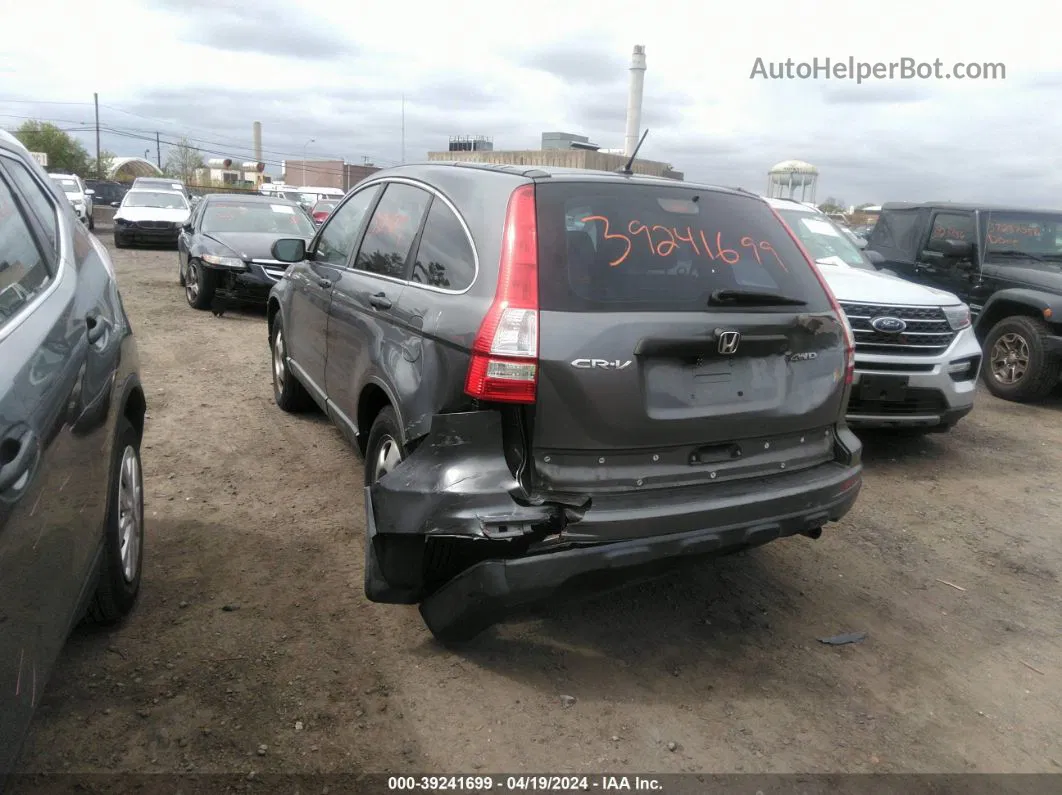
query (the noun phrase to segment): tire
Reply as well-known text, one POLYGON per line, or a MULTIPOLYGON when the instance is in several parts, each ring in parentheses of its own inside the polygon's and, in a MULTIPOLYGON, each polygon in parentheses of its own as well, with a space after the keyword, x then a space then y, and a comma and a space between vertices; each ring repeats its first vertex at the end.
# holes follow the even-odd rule
POLYGON ((124 239, 115 233, 113 238, 115 247, 120 249, 125 248, 127 244, 124 239))
POLYGON ((184 272, 184 267, 179 258, 178 263, 178 282, 181 287, 186 287, 186 282, 184 272))
POLYGON ((190 259, 187 268, 187 273, 185 279, 185 293, 188 304, 193 308, 199 310, 208 310, 212 305, 217 287, 217 273, 212 269, 204 267, 195 260, 190 259))
POLYGON ((272 383, 275 402, 283 410, 290 413, 299 413, 307 410, 315 404, 305 388, 289 368, 286 356, 286 336, 279 313, 274 321, 270 337, 272 383))
POLYGON ((984 364, 982 374, 986 386, 993 395, 1003 399, 1018 402, 1029 402, 1045 398, 1054 388, 1062 371, 1062 359, 1048 354, 1042 338, 1053 335, 1051 327, 1039 318, 1018 315, 1005 318, 994 325, 987 336, 983 348, 984 364))
POLYGON ((402 435, 398 426, 397 416, 391 406, 386 406, 376 417, 372 425, 366 445, 364 470, 365 486, 371 486, 384 475, 396 468, 407 455, 402 442, 402 435))
POLYGON ((140 437, 125 416, 119 418, 114 458, 110 470, 111 483, 104 534, 104 551, 100 564, 98 585, 88 608, 88 618, 95 623, 103 625, 114 625, 131 611, 137 599, 141 582, 144 536, 143 480, 140 456, 140 437))
POLYGON ((87 224, 89 230, 93 232, 95 227, 94 222, 94 218, 91 213, 88 217, 87 224))

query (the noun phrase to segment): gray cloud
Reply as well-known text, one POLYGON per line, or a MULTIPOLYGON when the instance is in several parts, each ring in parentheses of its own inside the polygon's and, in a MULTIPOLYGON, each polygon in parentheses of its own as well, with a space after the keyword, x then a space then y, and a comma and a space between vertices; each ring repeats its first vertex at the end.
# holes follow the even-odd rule
POLYGON ((296 57, 305 60, 329 61, 341 56, 355 55, 357 51, 353 43, 335 32, 333 28, 312 17, 305 9, 284 0, 256 0, 251 7, 241 0, 149 0, 150 5, 190 20, 184 40, 194 44, 231 51, 296 57))
POLYGON ((549 43, 526 54, 518 60, 518 64, 527 68, 548 73, 569 84, 584 85, 600 85, 614 82, 618 79, 625 80, 629 61, 624 59, 623 55, 600 41, 587 35, 576 38, 571 38, 549 43))
MULTIPOLYGON (((628 99, 627 82, 617 82, 612 85, 578 91, 568 101, 569 117, 578 124, 588 129, 610 131, 614 134, 622 135, 625 128, 628 99)), ((668 128, 680 124, 685 109, 692 104, 692 99, 681 93, 651 92, 644 97, 642 111, 642 127, 668 128)))
POLYGON ((925 101, 932 96, 931 92, 923 86, 912 83, 867 83, 861 84, 845 83, 838 85, 831 85, 823 88, 822 95, 826 104, 905 104, 925 101))

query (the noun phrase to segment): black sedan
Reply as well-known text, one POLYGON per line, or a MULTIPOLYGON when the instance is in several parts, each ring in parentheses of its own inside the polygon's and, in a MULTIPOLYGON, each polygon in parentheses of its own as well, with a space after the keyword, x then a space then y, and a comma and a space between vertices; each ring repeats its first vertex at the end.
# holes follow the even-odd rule
POLYGON ((190 306, 196 309, 212 309, 215 314, 221 315, 227 299, 265 304, 271 287, 284 275, 287 265, 272 258, 271 247, 276 239, 295 237, 310 240, 315 232, 314 223, 297 203, 273 197, 233 194, 208 194, 197 206, 178 238, 179 280, 190 306))

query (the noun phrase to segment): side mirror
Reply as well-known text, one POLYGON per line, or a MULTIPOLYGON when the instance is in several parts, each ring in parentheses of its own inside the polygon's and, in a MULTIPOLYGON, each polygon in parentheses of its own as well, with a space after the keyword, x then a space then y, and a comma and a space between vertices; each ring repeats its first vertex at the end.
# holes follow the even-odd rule
POLYGON ((867 239, 860 237, 858 237, 855 242, 855 244, 860 250, 865 250, 868 244, 867 239))
POLYGON ((110 203, 110 207, 116 208, 120 207, 120 202, 116 201, 110 203))
POLYGON ((96 192, 92 189, 86 189, 84 193, 88 196, 94 196, 96 192))
POLYGON ((885 258, 881 253, 874 250, 868 250, 864 249, 863 253, 871 263, 873 265, 877 267, 885 263, 885 258))
POLYGON ((281 239, 277 240, 272 244, 271 251, 273 258, 280 262, 289 263, 294 263, 302 261, 306 258, 306 244, 304 240, 294 238, 292 239, 281 239))
POLYGON ((968 242, 951 239, 942 238, 929 240, 926 250, 940 254, 948 258, 957 259, 972 259, 973 251, 973 245, 968 242))

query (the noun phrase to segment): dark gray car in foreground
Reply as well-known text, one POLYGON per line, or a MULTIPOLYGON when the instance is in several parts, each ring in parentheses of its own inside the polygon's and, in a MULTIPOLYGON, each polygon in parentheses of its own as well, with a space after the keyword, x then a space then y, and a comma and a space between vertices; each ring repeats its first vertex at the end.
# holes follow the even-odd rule
POLYGON ((139 452, 146 414, 137 351, 106 249, 80 224, 70 204, 20 143, 0 131, 0 787, 12 767, 36 706, 40 703, 50 672, 70 630, 87 613, 98 622, 115 623, 133 607, 140 585, 143 535, 143 489, 139 452))
POLYGON ((853 362, 851 335, 832 296, 786 227, 762 200, 744 192, 637 176, 574 170, 436 163, 380 171, 351 191, 306 248, 303 240, 278 240, 272 254, 292 265, 270 294, 268 318, 276 402, 287 411, 318 404, 365 457, 366 595, 375 602, 418 603, 429 629, 442 640, 465 640, 513 610, 540 599, 646 573, 680 558, 729 552, 799 533, 814 537, 851 508, 861 484, 861 445, 843 421, 853 362))

